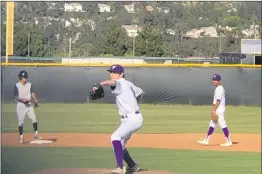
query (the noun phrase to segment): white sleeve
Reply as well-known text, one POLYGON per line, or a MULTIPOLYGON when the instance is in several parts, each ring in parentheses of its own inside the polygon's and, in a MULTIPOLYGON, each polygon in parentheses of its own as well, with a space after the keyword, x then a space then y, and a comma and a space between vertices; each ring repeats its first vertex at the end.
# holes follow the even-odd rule
POLYGON ((115 86, 111 86, 111 90, 112 94, 118 95, 122 92, 121 83, 118 79, 116 82, 116 85, 115 86))
POLYGON ((131 83, 131 89, 133 92, 135 96, 136 97, 140 96, 143 92, 144 91, 140 88, 131 83))
POLYGON ((217 88, 217 90, 215 92, 215 99, 218 100, 222 100, 223 92, 223 88, 217 88))

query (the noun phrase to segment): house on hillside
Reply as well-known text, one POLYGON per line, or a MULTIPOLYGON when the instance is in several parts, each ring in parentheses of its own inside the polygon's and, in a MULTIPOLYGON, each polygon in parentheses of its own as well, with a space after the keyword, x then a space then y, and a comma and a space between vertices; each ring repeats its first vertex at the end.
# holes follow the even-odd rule
POLYGON ((209 26, 211 27, 203 27, 198 30, 199 29, 193 29, 187 32, 185 36, 188 37, 193 38, 197 38, 205 36, 208 37, 218 37, 217 31, 215 27, 209 26))
POLYGON ((128 36, 131 37, 135 37, 139 34, 137 33, 142 30, 142 28, 136 25, 122 25, 122 29, 123 27, 126 31, 128 36))
POLYGON ((259 38, 259 25, 251 25, 249 28, 249 29, 242 30, 242 33, 247 36, 249 37, 254 35, 255 39, 258 38, 259 38))
POLYGON ((83 25, 83 21, 78 18, 72 18, 72 16, 69 20, 65 20, 64 23, 65 23, 65 27, 73 26, 71 25, 73 24, 77 27, 81 27, 83 25))
POLYGON ((78 3, 68 3, 70 4, 66 3, 65 3, 64 7, 64 11, 70 12, 74 12, 72 11, 77 12, 83 12, 82 7, 82 5, 78 3))
POLYGON ((211 27, 207 27, 201 32, 204 32, 204 36, 214 37, 218 37, 217 30, 215 27, 209 26, 211 27))
POLYGON ((157 8, 159 12, 163 12, 167 14, 168 12, 169 14, 170 9, 167 7, 157 7, 157 8))
POLYGON ((166 29, 165 32, 170 35, 176 35, 176 34, 175 30, 171 29, 166 29))
POLYGON ((53 2, 46 2, 47 5, 49 10, 53 9, 57 9, 56 8, 57 3, 53 2))
POLYGON ((90 19, 87 19, 86 23, 87 21, 87 23, 91 28, 91 30, 95 30, 96 25, 94 20, 90 19))
POLYGON ((199 30, 200 33, 204 32, 207 27, 201 27, 199 30))
POLYGON ((235 28, 233 27, 228 27, 230 26, 222 27, 220 24, 219 27, 218 25, 219 29, 226 31, 231 31, 235 28))
POLYGON ((151 11, 150 12, 154 10, 154 8, 150 5, 149 5, 145 7, 147 11, 151 11))
POLYGON ((111 12, 111 6, 105 4, 99 3, 98 4, 99 12, 111 12))
POLYGON ((128 5, 124 5, 124 7, 127 11, 129 13, 134 13, 135 11, 134 7, 134 3, 128 5))
POLYGON ((196 38, 200 37, 200 33, 202 33, 197 29, 191 29, 193 30, 188 31, 185 36, 191 38, 196 38))
POLYGON ((189 6, 193 6, 193 7, 198 5, 202 2, 194 1, 195 2, 191 1, 185 1, 181 4, 183 4, 183 6, 188 7, 189 6))

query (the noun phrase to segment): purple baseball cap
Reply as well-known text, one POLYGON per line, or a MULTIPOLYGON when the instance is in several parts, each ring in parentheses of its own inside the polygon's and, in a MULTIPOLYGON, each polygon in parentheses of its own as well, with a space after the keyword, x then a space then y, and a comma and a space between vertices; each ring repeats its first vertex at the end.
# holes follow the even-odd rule
POLYGON ((115 64, 116 65, 112 65, 108 71, 107 69, 107 71, 115 73, 120 73, 118 74, 124 73, 124 69, 121 65, 115 64))
POLYGON ((212 80, 219 81, 221 80, 221 76, 218 74, 214 74, 212 78, 212 80))

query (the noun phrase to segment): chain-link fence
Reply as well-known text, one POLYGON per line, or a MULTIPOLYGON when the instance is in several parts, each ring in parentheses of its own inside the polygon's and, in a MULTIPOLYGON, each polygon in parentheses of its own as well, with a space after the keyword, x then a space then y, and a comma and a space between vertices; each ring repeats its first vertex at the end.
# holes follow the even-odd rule
MULTIPOLYGON (((8 63, 57 63, 66 65, 77 64, 135 64, 190 64, 248 64, 253 65, 255 60, 254 55, 245 55, 245 57, 244 58, 240 58, 229 55, 229 58, 228 56, 224 56, 208 58, 195 57, 187 58, 178 58, 166 57, 103 57, 105 56, 97 57, 42 57, 27 57, 9 56, 8 59, 8 63)), ((1 57, 1 62, 5 63, 6 61, 5 55, 1 57)), ((231 54, 229 53, 224 53, 227 54, 231 54)))
MULTIPOLYGON (((218 57, 208 58, 180 58, 160 57, 162 58, 154 57, 73 57, 69 58, 57 57, 52 58, 42 57, 25 57, 9 56, 8 59, 8 63, 54 63, 69 64, 67 65, 74 64, 113 64, 117 63, 122 64, 217 64, 219 63, 219 59, 218 57)), ((2 56, 2 62, 6 62, 5 56, 2 56)))

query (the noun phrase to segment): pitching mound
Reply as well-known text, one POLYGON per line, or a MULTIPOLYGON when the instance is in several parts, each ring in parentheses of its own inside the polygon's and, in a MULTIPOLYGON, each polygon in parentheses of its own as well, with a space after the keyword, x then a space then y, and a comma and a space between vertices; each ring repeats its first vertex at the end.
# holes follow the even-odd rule
MULTIPOLYGON (((55 168, 53 169, 48 169, 35 172, 29 173, 30 174, 73 174, 71 173, 76 174, 110 174, 111 170, 112 169, 97 169, 79 168, 55 168)), ((176 174, 174 173, 173 173, 165 171, 140 171, 135 173, 142 174, 176 174)), ((129 174, 131 173, 126 173, 129 174)))

